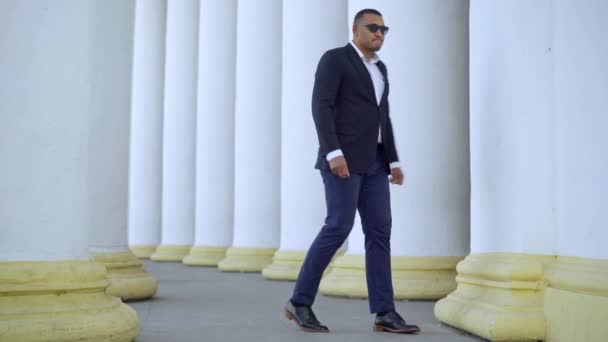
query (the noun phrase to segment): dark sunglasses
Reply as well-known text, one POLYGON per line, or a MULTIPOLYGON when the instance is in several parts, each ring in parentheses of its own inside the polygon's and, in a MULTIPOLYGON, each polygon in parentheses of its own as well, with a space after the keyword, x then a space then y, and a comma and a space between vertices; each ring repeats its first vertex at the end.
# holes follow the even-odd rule
POLYGON ((365 24, 357 26, 364 26, 373 33, 375 33, 379 30, 381 30, 382 34, 385 35, 386 35, 389 30, 389 27, 376 24, 365 24))

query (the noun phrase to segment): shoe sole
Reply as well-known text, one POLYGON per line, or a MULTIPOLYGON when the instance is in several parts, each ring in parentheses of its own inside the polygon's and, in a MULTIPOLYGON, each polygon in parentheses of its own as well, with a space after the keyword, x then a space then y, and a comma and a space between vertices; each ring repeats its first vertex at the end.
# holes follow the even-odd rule
POLYGON ((373 330, 379 332, 387 332, 396 333, 411 334, 415 334, 420 332, 420 329, 412 328, 413 329, 404 330, 400 330, 392 329, 385 327, 374 325, 373 330))
POLYGON ((328 333, 330 331, 328 330, 316 330, 307 328, 302 326, 292 313, 285 309, 284 308, 284 313, 285 317, 289 320, 293 320, 296 325, 302 330, 308 332, 328 333))

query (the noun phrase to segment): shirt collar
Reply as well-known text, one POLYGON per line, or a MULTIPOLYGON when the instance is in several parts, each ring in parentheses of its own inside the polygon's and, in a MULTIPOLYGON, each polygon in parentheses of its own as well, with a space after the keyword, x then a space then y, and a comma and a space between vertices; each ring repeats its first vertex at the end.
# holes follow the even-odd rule
MULTIPOLYGON (((360 57, 361 58, 366 62, 368 61, 364 55, 359 49, 353 41, 350 41, 350 43, 354 48, 360 57)), ((375 53, 374 53, 372 57, 369 61, 370 62, 374 64, 378 63, 380 60, 379 56, 375 53)))

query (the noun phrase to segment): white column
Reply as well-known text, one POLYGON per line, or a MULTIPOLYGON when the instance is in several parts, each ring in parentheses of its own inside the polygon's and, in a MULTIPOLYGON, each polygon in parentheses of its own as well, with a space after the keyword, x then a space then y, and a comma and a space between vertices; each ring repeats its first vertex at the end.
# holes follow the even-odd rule
MULTIPOLYGON (((390 29, 378 54, 388 68, 390 114, 399 156, 405 176, 404 186, 391 186, 392 230, 391 246, 393 283, 396 298, 419 298, 432 299, 444 297, 456 287, 454 279, 456 264, 468 253, 469 235, 469 170, 468 147, 468 0, 451 1, 431 0, 404 1, 392 0, 379 1, 349 0, 349 25, 351 33, 354 16, 361 9, 374 8, 382 12, 384 22, 390 29)), ((321 285, 321 293, 365 297, 367 293, 364 266, 364 237, 358 224, 353 229, 346 255, 336 260, 334 270, 321 285)))
POLYGON ((265 0, 263 1, 242 1, 238 2, 236 77, 235 128, 234 225, 232 246, 227 252, 227 257, 220 262, 218 266, 222 271, 260 271, 271 262, 271 258, 279 243, 280 150, 281 46, 281 0, 265 0))
POLYGON ((533 254, 553 254, 555 245, 554 227, 555 219, 553 204, 554 184, 551 175, 555 166, 553 148, 555 119, 552 110, 552 63, 549 1, 541 1, 523 6, 519 4, 487 4, 476 2, 471 14, 471 202, 471 253, 507 252, 533 254), (511 20, 513 16, 523 16, 517 26, 511 20))
POLYGON ((164 101, 162 183, 162 221, 161 244, 150 258, 156 261, 181 261, 188 253, 193 243, 194 237, 195 170, 196 87, 197 83, 197 50, 199 5, 198 0, 169 0, 167 4, 166 52, 164 101))
POLYGON ((608 55, 608 42, 602 38, 608 33, 608 24, 603 20, 608 14, 608 8, 605 3, 597 1, 582 5, 572 4, 565 1, 558 1, 554 18, 555 91, 557 156, 557 205, 559 233, 557 235, 557 250, 559 255, 596 259, 608 259, 608 251, 605 247, 605 243, 608 239, 608 217, 605 204, 605 196, 608 192, 608 154, 605 149, 608 144, 608 135, 605 134, 608 127, 608 99, 605 95, 608 90, 608 67, 605 62, 608 55))
POLYGON ((126 200, 120 201, 120 188, 127 188, 119 175, 126 174, 126 151, 106 161, 107 153, 97 154, 97 141, 117 139, 114 146, 127 150, 130 47, 133 7, 133 1, 78 2, 58 0, 51 5, 36 1, 0 2, 0 20, 3 32, 0 36, 0 114, 0 225, 0 339, 5 341, 74 340, 101 340, 132 341, 139 333, 139 322, 135 311, 104 291, 109 284, 103 264, 88 261, 88 227, 93 221, 99 229, 106 229, 115 241, 126 246, 126 200), (102 130, 98 131, 99 117, 107 102, 117 101, 119 113, 108 113, 102 130), (90 168, 107 161, 109 174, 90 168), (116 186, 107 193, 100 192, 100 185, 115 182, 116 186), (115 212, 108 214, 111 205, 109 196, 117 200, 115 212), (118 135, 104 128, 118 127, 118 135), (123 94, 115 93, 114 87, 123 90, 123 94), (109 74, 101 76, 100 66, 109 74))
POLYGON ((555 120, 556 162, 554 170, 556 186, 557 235, 557 262, 545 272, 547 286, 544 297, 545 315, 547 322, 547 341, 605 341, 608 337, 608 327, 605 319, 608 315, 608 250, 605 245, 608 240, 608 216, 606 201, 608 190, 608 136, 606 132, 608 128, 608 67, 606 63, 608 59, 608 22, 608 4, 603 1, 587 1, 583 2, 553 1, 552 6, 553 46, 551 52, 554 57, 555 120))
POLYGON ((555 116, 553 110, 553 71, 551 47, 551 0, 522 3, 473 1, 471 5, 470 21, 471 43, 470 97, 471 191, 471 255, 458 265, 458 289, 436 305, 435 313, 440 320, 492 340, 544 340, 545 320, 542 309, 542 293, 538 284, 543 282, 543 266, 554 259, 555 245, 555 159, 554 140, 555 116))
POLYGON ((165 45, 166 0, 136 0, 132 82, 129 182, 129 213, 128 234, 129 246, 135 255, 142 258, 149 258, 160 243, 161 225, 162 148, 162 123, 165 45))
POLYGON ((348 37, 346 29, 347 5, 346 0, 331 1, 315 0, 292 0, 283 2, 283 54, 281 139, 281 229, 280 250, 275 254, 273 263, 263 271, 265 278, 296 280, 307 250, 322 226, 326 213, 323 183, 318 170, 313 169, 319 145, 312 117, 310 104, 315 72, 318 61, 325 51, 347 44, 348 37))
POLYGON ((128 179, 131 72, 133 46, 134 8, 116 13, 116 6, 99 6, 95 22, 106 29, 96 31, 95 41, 91 57, 94 65, 93 74, 95 81, 91 86, 89 118, 93 128, 88 137, 88 152, 92 157, 88 158, 88 221, 90 254, 93 259, 105 263, 111 284, 106 292, 124 299, 143 299, 153 296, 157 288, 157 281, 149 277, 142 269, 142 264, 128 248, 127 232, 128 212, 128 179), (107 18, 113 18, 112 26, 106 23, 107 18))
POLYGON ((553 231, 555 220, 552 201, 554 190, 551 174, 555 166, 552 147, 555 122, 552 111, 552 67, 550 39, 548 1, 523 6, 511 4, 494 5, 477 2, 471 14, 471 176, 472 180, 471 217, 471 253, 508 252, 534 254, 553 254, 555 237, 553 231), (511 17, 527 13, 518 25, 512 25, 511 17))
POLYGON ((200 4, 199 29, 198 83, 196 171, 196 196, 195 245, 183 262, 189 265, 216 266, 219 261, 224 258, 226 250, 232 241, 234 194, 234 111, 236 36, 236 0, 202 0, 200 4))

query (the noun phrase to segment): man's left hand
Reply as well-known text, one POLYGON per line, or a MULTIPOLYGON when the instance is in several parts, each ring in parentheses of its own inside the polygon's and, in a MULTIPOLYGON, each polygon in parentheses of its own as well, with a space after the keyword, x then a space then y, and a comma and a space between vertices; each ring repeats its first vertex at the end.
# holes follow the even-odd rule
POLYGON ((391 175, 389 178, 390 183, 400 185, 402 185, 404 180, 404 175, 400 167, 396 167, 391 169, 391 175))

